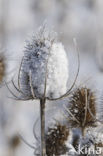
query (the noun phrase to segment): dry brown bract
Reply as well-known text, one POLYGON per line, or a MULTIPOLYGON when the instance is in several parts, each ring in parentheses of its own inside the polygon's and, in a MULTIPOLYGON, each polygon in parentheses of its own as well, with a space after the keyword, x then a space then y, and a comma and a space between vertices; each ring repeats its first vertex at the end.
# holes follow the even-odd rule
POLYGON ((69 117, 68 115, 69 122, 72 127, 78 127, 82 129, 83 132, 84 130, 84 129, 90 126, 95 126, 96 120, 96 99, 94 94, 90 89, 84 88, 79 88, 75 90, 69 101, 69 105, 66 108, 67 113, 68 111, 69 117))
POLYGON ((67 148, 65 144, 65 143, 67 140, 69 135, 69 131, 67 127, 64 125, 58 124, 53 127, 54 128, 49 128, 47 133, 46 136, 46 150, 47 156, 53 156, 53 155, 57 156, 62 154, 66 154, 67 150, 67 148))

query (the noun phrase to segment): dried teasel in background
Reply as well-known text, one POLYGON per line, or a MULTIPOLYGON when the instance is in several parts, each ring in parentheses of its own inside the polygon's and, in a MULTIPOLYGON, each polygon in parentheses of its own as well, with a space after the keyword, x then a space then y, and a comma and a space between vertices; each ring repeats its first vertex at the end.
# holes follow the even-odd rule
POLYGON ((8 141, 9 149, 9 155, 11 156, 15 156, 16 155, 16 151, 19 146, 21 142, 20 137, 19 136, 15 134, 15 136, 14 134, 11 138, 10 137, 8 141))
POLYGON ((69 103, 65 108, 65 109, 68 114, 67 117, 68 115, 69 125, 70 123, 71 127, 76 128, 74 127, 79 128, 80 128, 82 132, 83 137, 84 135, 84 131, 87 127, 91 127, 96 126, 96 97, 94 93, 94 92, 90 91, 92 90, 87 88, 81 87, 83 88, 78 88, 75 90, 70 98, 69 103))
POLYGON ((69 134, 69 129, 65 126, 67 125, 62 125, 58 123, 59 124, 55 124, 53 128, 49 128, 46 135, 46 152, 47 156, 53 156, 53 155, 57 156, 62 155, 67 153, 68 149, 66 145, 66 141, 68 140, 69 134))
POLYGON ((15 135, 10 139, 9 144, 14 150, 20 143, 20 137, 17 135, 15 135))
POLYGON ((2 82, 5 75, 6 64, 5 63, 5 57, 3 53, 0 53, 0 84, 2 82))

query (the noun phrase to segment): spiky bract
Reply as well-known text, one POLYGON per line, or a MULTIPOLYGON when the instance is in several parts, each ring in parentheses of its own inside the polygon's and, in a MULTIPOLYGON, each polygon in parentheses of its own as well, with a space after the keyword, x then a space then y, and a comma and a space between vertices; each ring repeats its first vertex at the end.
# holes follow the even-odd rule
POLYGON ((68 118, 71 125, 73 127, 85 128, 89 126, 95 126, 96 118, 96 98, 94 92, 93 92, 89 89, 85 87, 86 88, 81 87, 83 88, 79 88, 75 90, 71 97, 69 101, 68 110, 69 110, 68 113, 70 110, 69 116, 68 118))
POLYGON ((55 155, 56 156, 66 154, 67 150, 68 150, 65 143, 66 143, 67 140, 69 136, 69 131, 68 129, 65 125, 57 124, 52 128, 49 128, 47 133, 46 136, 46 148, 47 156, 51 156, 55 155))

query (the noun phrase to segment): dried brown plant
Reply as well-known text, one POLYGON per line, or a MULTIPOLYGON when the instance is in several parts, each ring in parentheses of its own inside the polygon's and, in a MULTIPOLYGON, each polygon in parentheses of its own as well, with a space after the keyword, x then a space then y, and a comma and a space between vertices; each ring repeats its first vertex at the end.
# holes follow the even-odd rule
POLYGON ((64 154, 66 154, 66 153, 68 149, 66 146, 66 144, 65 144, 69 136, 69 130, 65 125, 57 124, 52 128, 49 128, 48 131, 46 135, 46 152, 47 156, 51 156, 55 155, 56 156, 64 154))
POLYGON ((11 147, 15 149, 20 143, 20 137, 16 135, 12 137, 9 143, 11 147))
POLYGON ((93 92, 89 89, 85 87, 86 88, 81 87, 83 88, 77 88, 72 95, 69 101, 69 103, 67 107, 65 107, 66 112, 67 110, 68 115, 68 119, 71 126, 72 127, 76 127, 81 128, 83 136, 84 136, 84 132, 85 128, 90 127, 96 126, 96 98, 94 92, 93 92))
POLYGON ((9 137, 8 143, 9 147, 8 145, 9 149, 9 155, 11 156, 15 156, 16 155, 16 151, 19 146, 21 142, 20 137, 19 136, 15 134, 16 135, 13 135, 10 139, 9 137))
POLYGON ((5 67, 6 69, 5 64, 5 59, 3 55, 1 53, 0 58, 0 82, 2 82, 5 75, 5 67))

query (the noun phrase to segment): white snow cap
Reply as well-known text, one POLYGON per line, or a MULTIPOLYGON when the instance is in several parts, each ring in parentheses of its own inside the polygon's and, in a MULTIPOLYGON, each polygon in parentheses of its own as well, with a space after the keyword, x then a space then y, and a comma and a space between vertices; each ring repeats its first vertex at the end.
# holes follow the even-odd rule
POLYGON ((24 52, 24 56, 21 67, 20 78, 21 89, 27 96, 33 98, 31 89, 32 91, 33 89, 36 98, 42 98, 44 95, 44 90, 46 90, 45 93, 45 97, 53 98, 57 98, 64 94, 67 90, 68 72, 68 61, 66 53, 62 44, 56 41, 54 36, 54 32, 50 32, 43 27, 41 27, 36 35, 31 38, 33 39, 29 42, 27 42, 26 48, 24 52))

